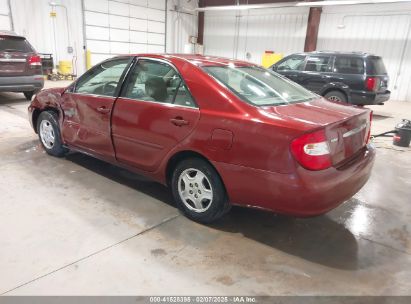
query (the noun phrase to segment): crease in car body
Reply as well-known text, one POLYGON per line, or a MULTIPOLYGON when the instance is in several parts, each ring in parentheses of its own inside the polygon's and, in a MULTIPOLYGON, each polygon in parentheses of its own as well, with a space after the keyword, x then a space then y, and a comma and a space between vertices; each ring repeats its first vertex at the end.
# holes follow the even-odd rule
POLYGON ((146 176, 170 187, 177 205, 184 214, 195 221, 208 223, 223 216, 231 205, 250 206, 297 216, 311 216, 324 213, 336 207, 355 194, 368 181, 376 152, 368 143, 367 135, 371 118, 369 110, 330 102, 279 76, 250 63, 222 58, 194 55, 176 55, 142 54, 116 57, 103 62, 92 69, 65 90, 46 90, 39 93, 33 100, 29 110, 34 128, 33 112, 46 109, 46 103, 60 107, 60 125, 54 125, 46 111, 41 112, 37 124, 50 119, 55 134, 62 134, 63 143, 57 137, 46 150, 51 155, 62 156, 67 152, 60 145, 80 151, 146 176), (72 123, 77 124, 76 131, 71 130, 72 123), (337 165, 344 163, 342 171, 337 165))

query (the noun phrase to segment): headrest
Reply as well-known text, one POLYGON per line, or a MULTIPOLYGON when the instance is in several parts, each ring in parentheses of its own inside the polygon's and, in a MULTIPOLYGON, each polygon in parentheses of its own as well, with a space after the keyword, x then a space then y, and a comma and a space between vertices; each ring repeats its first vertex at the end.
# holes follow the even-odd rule
POLYGON ((147 80, 145 84, 145 90, 146 94, 154 99, 154 100, 164 102, 166 99, 168 94, 167 93, 167 89, 165 81, 161 78, 157 77, 152 77, 147 80))

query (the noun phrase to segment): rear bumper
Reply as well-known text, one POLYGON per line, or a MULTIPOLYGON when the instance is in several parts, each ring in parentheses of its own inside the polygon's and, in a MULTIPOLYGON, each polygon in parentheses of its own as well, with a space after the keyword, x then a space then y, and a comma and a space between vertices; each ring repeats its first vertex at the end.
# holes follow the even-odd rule
POLYGON ((44 86, 44 79, 42 75, 35 75, 31 76, 16 76, 8 77, 0 76, 0 92, 22 92, 37 91, 41 90, 44 86))
POLYGON ((375 157, 375 150, 372 145, 368 145, 347 165, 340 169, 332 168, 320 171, 310 171, 298 166, 295 173, 289 174, 282 174, 222 163, 214 163, 224 182, 230 199, 233 204, 261 208, 281 213, 302 217, 319 215, 337 207, 360 190, 369 178, 375 157))
POLYGON ((357 105, 373 105, 380 104, 384 102, 389 100, 390 96, 390 92, 391 91, 387 90, 385 92, 381 93, 376 93, 363 91, 351 92, 351 103, 357 105))

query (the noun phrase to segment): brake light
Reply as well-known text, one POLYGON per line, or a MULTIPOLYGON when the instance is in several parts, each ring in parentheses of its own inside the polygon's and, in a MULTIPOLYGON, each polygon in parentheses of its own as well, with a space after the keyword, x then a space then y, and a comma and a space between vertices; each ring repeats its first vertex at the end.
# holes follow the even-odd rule
POLYGON ((367 77, 365 83, 366 89, 369 91, 376 91, 378 83, 378 79, 375 77, 367 77))
POLYGON ((35 55, 34 56, 30 56, 28 59, 28 62, 31 67, 41 66, 41 58, 39 56, 35 55))
POLYGON ((300 164, 305 168, 311 170, 321 170, 329 168, 331 166, 331 162, 330 151, 327 139, 326 140, 325 130, 321 130, 311 133, 305 134, 293 140, 291 144, 291 151, 293 155, 300 164))

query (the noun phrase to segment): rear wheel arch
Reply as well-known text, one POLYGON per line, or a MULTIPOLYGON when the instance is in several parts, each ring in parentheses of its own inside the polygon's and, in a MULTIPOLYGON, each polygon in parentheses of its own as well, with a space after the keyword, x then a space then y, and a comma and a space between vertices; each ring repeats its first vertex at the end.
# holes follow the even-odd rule
POLYGON ((214 168, 214 169, 218 174, 223 184, 225 189, 226 189, 225 185, 220 173, 219 174, 218 170, 206 157, 199 153, 191 150, 183 150, 185 151, 180 151, 173 155, 169 160, 167 164, 165 174, 166 172, 166 182, 169 187, 171 183, 171 180, 174 170, 178 164, 182 161, 186 159, 193 158, 197 158, 201 159, 205 161, 214 168))

